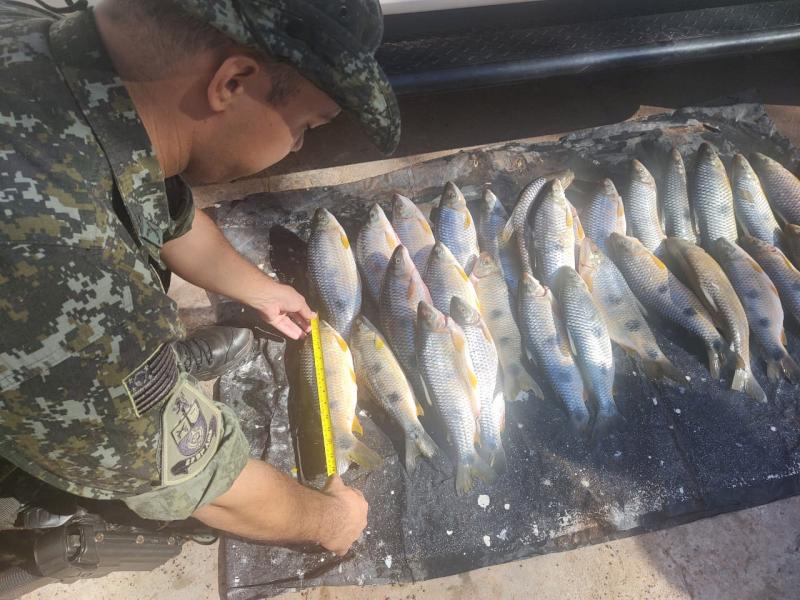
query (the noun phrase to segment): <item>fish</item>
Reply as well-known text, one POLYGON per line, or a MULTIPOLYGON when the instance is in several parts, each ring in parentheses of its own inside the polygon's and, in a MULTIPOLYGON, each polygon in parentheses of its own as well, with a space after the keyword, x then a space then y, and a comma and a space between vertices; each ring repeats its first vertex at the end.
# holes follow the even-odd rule
POLYGON ((318 302, 321 318, 327 321, 345 340, 349 339, 352 323, 361 310, 362 294, 361 281, 355 259, 346 233, 334 216, 324 208, 318 208, 314 215, 308 246, 308 268, 312 298, 318 302))
POLYGON ((476 308, 479 308, 479 302, 474 288, 469 278, 460 264, 445 244, 440 241, 437 241, 430 255, 429 260, 423 279, 429 289, 433 304, 436 308, 445 314, 449 314, 450 303, 452 296, 458 296, 476 308))
POLYGON ((415 203, 408 198, 399 194, 395 194, 393 199, 391 223, 398 237, 407 250, 419 272, 424 274, 430 253, 435 243, 435 240, 432 229, 428 221, 415 203))
MULTIPOLYGON (((353 461, 368 470, 377 469, 382 463, 382 457, 355 437, 354 433, 363 434, 363 429, 356 414, 358 391, 352 355, 346 342, 338 332, 324 320, 320 320, 320 342, 322 350, 325 376, 333 435, 337 474, 342 475, 353 461)), ((299 355, 300 383, 299 387, 304 406, 319 407, 312 341, 310 336, 305 339, 299 355)))
POLYGON ((640 360, 645 373, 651 379, 666 377, 680 383, 685 381, 683 375, 663 353, 651 329, 647 323, 639 302, 628 285, 623 275, 616 266, 599 247, 587 238, 584 245, 579 273, 586 283, 595 304, 603 315, 612 341, 620 346, 629 354, 640 360))
POLYGON ((508 289, 504 283, 499 261, 484 251, 480 256, 474 267, 471 277, 478 297, 481 313, 496 345, 503 374, 503 382, 506 400, 512 402, 524 398, 524 392, 529 391, 539 398, 545 397, 538 384, 528 372, 523 364, 522 354, 523 350, 520 332, 514 318, 508 289))
POLYGON ((380 290, 388 263, 396 247, 400 245, 400 241, 381 207, 376 203, 370 207, 367 219, 360 231, 356 241, 355 250, 355 256, 366 290, 373 301, 378 302, 380 295, 380 290))
POLYGON ((500 239, 502 232, 508 221, 508 215, 502 204, 496 196, 490 189, 486 189, 480 202, 476 222, 480 250, 488 252, 493 256, 499 258, 505 280, 510 292, 514 296, 518 283, 518 276, 522 269, 514 238, 509 242, 504 242, 500 239))
POLYGON ((608 240, 609 256, 620 270, 629 286, 645 309, 658 314, 702 339, 707 351, 709 371, 714 378, 719 378, 723 358, 727 345, 716 329, 708 312, 699 300, 667 267, 661 260, 648 250, 635 238, 612 233, 608 240))
POLYGON ((562 189, 566 189, 574 179, 574 173, 570 170, 565 170, 549 176, 536 178, 524 187, 519 196, 508 222, 500 236, 501 244, 509 244, 513 239, 517 246, 519 260, 523 271, 533 273, 528 242, 529 235, 525 233, 529 228, 529 220, 537 198, 548 182, 557 180, 561 183, 562 189))
POLYGON ((665 234, 669 237, 677 237, 696 244, 697 238, 694 227, 688 193, 685 165, 682 157, 677 148, 673 147, 669 155, 660 192, 660 205, 663 225, 665 234))
POLYGON ((536 209, 534 216, 533 227, 528 229, 528 235, 532 237, 531 247, 533 252, 532 261, 544 285, 550 285, 558 268, 562 266, 575 266, 575 233, 572 213, 568 207, 563 188, 559 180, 555 179, 542 192, 543 196, 536 209))
POLYGON ((672 270, 699 298, 733 347, 736 363, 731 388, 740 391, 744 390, 751 398, 761 402, 766 402, 766 395, 751 371, 750 362, 749 328, 746 312, 726 274, 716 261, 699 246, 678 238, 668 238, 665 244, 667 258, 672 270))
POLYGON ((502 390, 497 394, 498 384, 499 362, 497 350, 489 330, 479 312, 456 296, 451 299, 450 315, 461 328, 467 341, 468 352, 478 381, 480 451, 497 475, 506 472, 506 457, 501 438, 501 434, 505 427, 505 400, 502 390))
POLYGON ((571 266, 576 269, 580 261, 580 257, 582 249, 583 243, 586 237, 578 211, 572 203, 567 199, 567 207, 571 214, 573 226, 574 247, 575 263, 571 266))
POLYGON ((713 245, 711 251, 712 255, 726 272, 745 309, 753 337, 763 350, 763 357, 767 364, 767 375, 769 380, 774 383, 784 376, 793 383, 800 383, 800 368, 787 352, 784 325, 784 313, 776 287, 758 263, 740 247, 724 238, 720 238, 713 245))
POLYGON ((466 339, 462 330, 454 321, 425 301, 419 303, 416 333, 418 362, 428 394, 440 416, 455 454, 456 479, 455 484, 457 495, 463 495, 473 489, 473 479, 476 476, 491 485, 497 476, 476 450, 475 445, 479 440, 478 423, 480 407, 478 395, 478 381, 468 352, 466 339))
POLYGON ((384 278, 378 310, 380 326, 394 353, 413 385, 419 381, 419 377, 416 360, 415 331, 418 305, 421 301, 431 302, 431 296, 405 246, 401 245, 396 248, 391 258, 384 278))
POLYGON ((732 187, 736 218, 742 230, 748 235, 762 240, 767 243, 778 247, 782 246, 781 229, 773 213, 772 209, 762 188, 758 177, 748 161, 743 155, 735 153, 733 163, 732 187))
POLYGON ((734 244, 738 236, 733 200, 733 195, 725 168, 716 151, 707 143, 702 143, 697 152, 696 163, 691 192, 693 207, 702 246, 708 250, 718 238, 723 237, 734 244))
POLYGON ((657 254, 661 244, 666 237, 659 221, 658 208, 658 194, 655 180, 647 169, 640 161, 633 159, 631 162, 629 187, 623 199, 628 227, 631 235, 639 239, 648 250, 657 254))
POLYGON ((503 205, 490 188, 484 190, 481 200, 478 205, 478 209, 476 221, 476 227, 479 249, 489 253, 494 256, 499 256, 499 238, 508 220, 508 215, 506 210, 503 205))
POLYGON ((524 273, 521 278, 519 289, 518 306, 519 320, 525 347, 558 397, 565 409, 575 430, 586 433, 589 429, 591 418, 587 405, 588 395, 579 369, 571 352, 568 337, 559 316, 555 301, 550 290, 529 274, 524 273))
POLYGON ((783 226, 782 236, 783 246, 796 267, 800 266, 800 225, 794 224, 787 224, 783 226))
POLYGON ((433 232, 435 239, 447 246, 463 269, 469 269, 473 260, 477 257, 479 253, 476 229, 462 192, 453 182, 447 182, 435 213, 433 232))
POLYGON ((777 288, 783 305, 784 311, 789 313, 800 324, 800 272, 780 249, 761 240, 753 237, 743 236, 739 241, 740 246, 757 262, 777 288))
POLYGON ((602 252, 606 252, 605 245, 608 237, 613 230, 624 235, 627 230, 627 224, 623 202, 614 184, 610 179, 606 178, 595 188, 588 205, 584 211, 581 219, 586 236, 593 241, 602 252))
POLYGON ((605 320, 593 301, 590 293, 583 280, 573 267, 563 266, 558 271, 555 278, 553 292, 560 309, 571 346, 589 392, 596 404, 597 409, 593 426, 596 435, 605 433, 621 418, 614 400, 613 390, 615 370, 611 340, 605 320))
POLYGON ((800 224, 800 181, 793 173, 771 158, 761 153, 756 153, 751 156, 751 163, 758 175, 763 188, 775 213, 786 223, 800 224))
POLYGON ((405 444, 405 468, 409 474, 413 472, 419 455, 431 459, 438 451, 437 446, 425 430, 418 417, 424 414, 424 410, 416 399, 411 386, 400 364, 391 349, 388 342, 373 324, 361 314, 354 322, 350 345, 359 390, 368 394, 385 412, 403 432, 405 444))

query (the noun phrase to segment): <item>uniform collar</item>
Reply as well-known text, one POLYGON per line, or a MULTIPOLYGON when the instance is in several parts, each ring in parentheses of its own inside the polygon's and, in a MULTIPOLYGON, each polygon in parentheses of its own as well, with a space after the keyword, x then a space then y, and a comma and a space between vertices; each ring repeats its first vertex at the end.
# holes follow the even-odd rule
POLYGON ((70 15, 53 23, 50 30, 50 42, 52 55, 81 110, 106 156, 114 175, 115 182, 139 240, 153 259, 160 263, 160 250, 171 223, 163 173, 150 140, 131 99, 102 42, 91 9, 70 15))

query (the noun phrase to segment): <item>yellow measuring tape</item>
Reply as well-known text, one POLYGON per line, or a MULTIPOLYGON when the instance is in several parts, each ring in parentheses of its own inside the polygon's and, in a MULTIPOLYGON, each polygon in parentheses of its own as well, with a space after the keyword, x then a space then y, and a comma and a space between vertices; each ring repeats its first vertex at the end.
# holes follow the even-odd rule
POLYGON ((325 453, 326 471, 328 476, 336 474, 336 463, 333 434, 324 364, 324 359, 320 334, 319 317, 315 315, 311 320, 311 334, 315 374, 320 411, 322 433, 325 453))

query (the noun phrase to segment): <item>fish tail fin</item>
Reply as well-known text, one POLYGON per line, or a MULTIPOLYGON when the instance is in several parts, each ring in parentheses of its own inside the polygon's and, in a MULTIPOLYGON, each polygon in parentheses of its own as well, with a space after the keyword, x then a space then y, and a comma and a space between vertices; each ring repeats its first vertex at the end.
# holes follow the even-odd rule
POLYGON ((746 380, 744 384, 743 391, 751 398, 759 402, 765 403, 768 401, 767 396, 752 372, 753 371, 748 370, 746 380))
POLYGON ((498 447, 488 453, 487 460, 489 465, 495 474, 500 475, 505 473, 507 469, 507 460, 504 448, 498 444, 498 447))
POLYGON ((800 382, 800 368, 794 359, 786 353, 780 359, 772 361, 768 361, 767 366, 767 372, 768 378, 772 383, 779 381, 782 375, 786 377, 791 383, 796 383, 800 382))
POLYGON ((642 367, 649 379, 655 379, 668 378, 677 383, 682 383, 686 380, 684 376, 666 356, 663 355, 655 359, 642 358, 642 367))
POLYGON ((463 495, 472 490, 475 475, 487 484, 492 484, 496 479, 496 475, 489 465, 475 452, 471 456, 466 457, 459 462, 456 469, 456 491, 458 495, 463 495))
POLYGON ((420 424, 414 431, 412 436, 407 436, 405 442, 405 468, 410 475, 415 469, 418 457, 423 456, 429 459, 433 457, 438 451, 437 445, 420 424))
POLYGON ((622 416, 618 411, 615 406, 611 405, 602 409, 597 413, 591 433, 591 437, 594 442, 598 442, 620 426, 624 420, 622 416))
MULTIPOLYGON (((360 441, 354 438, 354 442, 347 451, 346 458, 367 470, 374 470, 381 466, 383 460, 380 455, 360 441)), ((337 457, 337 468, 338 470, 339 461, 337 457)))
POLYGON ((515 364, 510 368, 505 370, 503 374, 506 382, 505 398, 510 402, 524 400, 525 392, 530 391, 537 399, 544 399, 543 391, 539 385, 521 364, 515 364))
POLYGON ((722 362, 721 358, 720 351, 712 346, 707 347, 708 357, 708 366, 711 377, 718 380, 720 376, 722 362))

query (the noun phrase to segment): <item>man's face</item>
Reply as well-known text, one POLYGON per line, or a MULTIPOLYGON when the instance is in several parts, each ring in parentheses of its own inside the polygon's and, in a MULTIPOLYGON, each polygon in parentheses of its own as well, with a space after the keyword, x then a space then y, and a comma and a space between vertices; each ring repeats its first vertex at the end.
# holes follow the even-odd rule
MULTIPOLYGON (((201 125, 193 145, 190 162, 183 175, 190 184, 223 183, 257 173, 278 162, 291 152, 299 151, 303 145, 305 132, 330 122, 341 110, 337 103, 308 80, 293 71, 280 77, 266 65, 257 72, 238 79, 233 79, 225 84, 229 90, 236 92, 233 99, 225 109, 214 114, 201 125), (275 95, 275 84, 284 87, 283 93, 275 95)), ((277 69, 290 69, 281 64, 277 69)))

